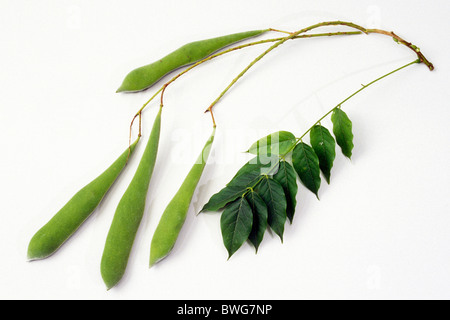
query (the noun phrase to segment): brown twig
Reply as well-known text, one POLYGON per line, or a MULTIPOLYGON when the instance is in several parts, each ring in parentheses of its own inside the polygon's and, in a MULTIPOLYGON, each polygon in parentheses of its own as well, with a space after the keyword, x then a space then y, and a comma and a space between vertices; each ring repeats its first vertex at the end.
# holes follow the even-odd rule
POLYGON ((215 128, 216 128, 216 124, 214 116, 212 110, 212 106, 209 110, 210 113, 212 118, 213 126, 215 128))
POLYGON ((163 97, 166 89, 169 84, 174 81, 173 78, 172 80, 163 85, 161 92, 160 99, 160 105, 162 108, 164 104, 163 103, 163 97))
POLYGON ((386 35, 392 37, 395 42, 402 44, 409 48, 416 53, 420 61, 426 65, 429 69, 431 71, 435 70, 433 65, 423 54, 418 47, 398 36, 398 35, 391 31, 387 31, 378 29, 366 29, 367 33, 374 33, 386 35))

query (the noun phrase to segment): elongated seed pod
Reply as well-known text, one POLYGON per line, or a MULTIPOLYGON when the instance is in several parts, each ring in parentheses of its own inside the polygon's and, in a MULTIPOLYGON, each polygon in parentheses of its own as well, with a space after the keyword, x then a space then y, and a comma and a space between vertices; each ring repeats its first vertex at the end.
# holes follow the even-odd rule
POLYGON ((209 156, 215 133, 215 129, 205 145, 200 155, 190 171, 176 194, 166 208, 154 233, 151 244, 150 255, 150 267, 167 256, 174 246, 180 231, 185 221, 194 192, 200 179, 209 156))
POLYGON ((101 262, 101 274, 108 290, 114 286, 120 281, 124 274, 127 266, 129 256, 144 212, 147 194, 157 155, 160 135, 161 119, 161 114, 162 108, 160 108, 153 125, 153 127, 146 147, 137 170, 131 182, 120 201, 118 205, 107 237, 101 262))
POLYGON ((189 43, 172 52, 161 59, 150 64, 136 69, 130 72, 125 78, 117 92, 138 92, 149 88, 164 76, 170 72, 187 65, 192 64, 207 57, 217 51, 225 47, 246 39, 257 36, 268 30, 257 30, 233 34, 194 42, 189 43))
POLYGON ((138 138, 111 166, 98 177, 75 194, 63 208, 45 225, 32 237, 28 247, 28 259, 33 260, 44 259, 56 252, 64 243, 83 223, 95 210, 125 166, 129 157, 134 150, 139 140, 138 138))

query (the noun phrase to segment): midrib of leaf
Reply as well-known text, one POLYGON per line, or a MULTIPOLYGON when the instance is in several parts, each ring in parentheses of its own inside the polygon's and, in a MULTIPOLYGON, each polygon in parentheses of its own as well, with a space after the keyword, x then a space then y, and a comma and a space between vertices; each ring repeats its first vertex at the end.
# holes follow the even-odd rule
POLYGON ((317 190, 318 188, 317 184, 316 186, 316 180, 315 182, 314 176, 312 172, 312 169, 310 165, 310 159, 307 155, 305 147, 303 143, 302 142, 301 146, 305 155, 308 168, 308 173, 316 188, 317 190))
POLYGON ((284 181, 286 186, 289 187, 288 173, 286 168, 287 168, 286 164, 283 164, 283 168, 285 181, 284 181))
MULTIPOLYGON (((324 131, 323 127, 320 127, 320 133, 322 141, 322 145, 321 146, 323 150, 326 155, 327 160, 328 159, 333 155, 332 152, 328 152, 328 148, 325 145, 325 143, 329 144, 328 140, 325 139, 324 131)), ((326 178, 326 179, 329 184, 329 181, 330 177, 326 178)), ((319 168, 320 166, 320 158, 319 160, 319 168)), ((332 169, 330 168, 329 168, 330 170, 332 169)))
POLYGON ((234 244, 235 236, 238 232, 238 228, 237 227, 238 223, 241 219, 242 207, 244 198, 242 197, 239 205, 237 218, 235 223, 234 226, 233 234, 231 243, 234 244))
MULTIPOLYGON (((273 207, 274 207, 274 198, 272 189, 269 182, 268 181, 268 177, 266 177, 268 190, 270 194, 270 206, 273 207)), ((272 212, 274 211, 276 210, 272 210, 272 212)))
POLYGON ((325 146, 325 139, 322 128, 320 128, 320 133, 322 141, 323 142, 321 146, 325 154, 330 155, 327 151, 327 148, 325 146))
MULTIPOLYGON (((338 113, 339 115, 337 120, 338 124, 338 130, 340 134, 340 136, 345 138, 346 136, 343 128, 343 125, 342 116, 344 116, 340 113, 338 113)), ((347 140, 345 139, 344 140, 347 145, 347 140)))

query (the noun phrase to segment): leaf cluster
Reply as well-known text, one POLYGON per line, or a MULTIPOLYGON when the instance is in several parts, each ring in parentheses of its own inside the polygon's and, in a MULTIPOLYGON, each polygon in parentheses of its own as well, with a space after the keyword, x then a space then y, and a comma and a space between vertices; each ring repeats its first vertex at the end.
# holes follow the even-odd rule
POLYGON ((297 176, 303 185, 317 196, 321 182, 321 172, 327 182, 330 183, 331 171, 336 155, 336 142, 346 157, 351 158, 353 145, 352 123, 346 114, 339 108, 335 108, 331 116, 334 137, 327 128, 318 123, 308 130, 310 137, 310 145, 297 138, 291 132, 281 131, 273 133, 257 141, 246 152, 257 155, 245 164, 222 190, 212 196, 200 212, 224 210, 221 217, 221 229, 224 244, 230 257, 248 240, 257 251, 267 230, 270 229, 282 240, 287 219, 292 223, 297 205, 296 197, 298 192, 297 176), (286 160, 286 156, 292 152, 291 162, 286 160))

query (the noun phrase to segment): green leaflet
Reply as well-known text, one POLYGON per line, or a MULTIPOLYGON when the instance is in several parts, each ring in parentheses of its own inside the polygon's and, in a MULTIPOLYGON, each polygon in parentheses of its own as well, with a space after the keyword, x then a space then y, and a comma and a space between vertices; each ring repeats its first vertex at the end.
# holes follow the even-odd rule
POLYGON ((225 207, 228 203, 233 201, 242 196, 246 192, 247 188, 239 186, 227 186, 217 193, 211 197, 208 203, 204 205, 204 206, 200 212, 211 211, 217 211, 225 207))
POLYGON ((344 111, 343 112, 340 108, 336 108, 333 112, 331 116, 331 120, 333 124, 333 132, 336 138, 337 143, 341 148, 342 152, 346 157, 351 158, 352 154, 352 150, 354 146, 353 142, 352 123, 344 111))
POLYGON ((251 232, 253 221, 252 210, 245 197, 240 197, 227 206, 221 216, 221 230, 224 244, 229 254, 229 258, 237 251, 248 238, 251 232))
POLYGON ((294 169, 289 163, 281 159, 278 172, 274 175, 273 179, 279 183, 283 187, 286 198, 287 205, 286 210, 287 216, 292 224, 292 222, 295 213, 295 209, 297 204, 296 197, 298 190, 297 181, 297 177, 294 169))
POLYGON ((257 167, 255 167, 250 170, 241 174, 235 176, 227 185, 227 186, 232 187, 232 186, 237 187, 235 186, 242 187, 251 187, 257 183, 258 181, 262 176, 261 172, 261 168, 257 167))
POLYGON ((252 189, 246 196, 246 200, 247 200, 252 210, 253 214, 253 223, 251 232, 249 236, 249 240, 254 246, 257 252, 260 244, 263 239, 266 230, 268 225, 268 210, 266 204, 262 198, 255 192, 252 189))
POLYGON ((295 147, 293 151, 292 158, 293 165, 296 171, 304 185, 318 197, 318 191, 321 183, 320 174, 319 160, 316 154, 312 148, 308 145, 302 142, 295 147))
POLYGON ((263 199, 267 206, 268 212, 268 223, 272 230, 280 237, 281 241, 283 241, 284 226, 286 221, 287 216, 286 211, 286 201, 285 194, 283 188, 279 183, 272 179, 265 177, 258 185, 255 190, 262 199, 263 199))
POLYGON ((252 186, 251 182, 256 182, 259 177, 264 174, 269 175, 273 175, 278 171, 279 163, 279 157, 274 155, 258 155, 246 163, 236 174, 233 178, 226 186, 252 186))
POLYGON ((265 155, 270 154, 275 155, 284 154, 288 152, 295 145, 297 140, 293 134, 289 132, 285 131, 278 131, 267 136, 259 140, 252 145, 247 152, 258 155, 265 155))
POLYGON ((319 159, 319 165, 321 170, 325 177, 328 184, 330 183, 331 170, 336 155, 335 148, 336 143, 333 137, 329 131, 324 127, 320 125, 315 125, 310 132, 310 139, 311 145, 319 159))

